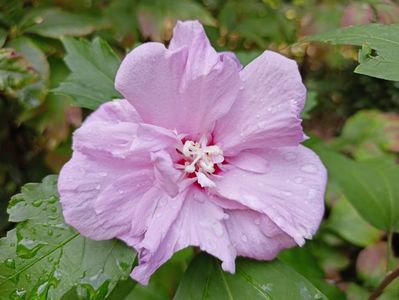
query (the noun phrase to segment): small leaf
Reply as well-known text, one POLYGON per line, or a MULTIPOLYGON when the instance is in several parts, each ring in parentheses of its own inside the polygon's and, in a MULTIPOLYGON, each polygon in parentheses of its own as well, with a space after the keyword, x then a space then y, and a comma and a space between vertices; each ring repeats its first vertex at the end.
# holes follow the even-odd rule
POLYGON ((19 104, 24 108, 17 118, 17 122, 20 123, 25 121, 33 117, 36 111, 35 109, 41 105, 47 96, 50 72, 49 65, 46 56, 40 48, 30 39, 26 37, 19 37, 12 40, 6 44, 7 47, 15 49, 20 54, 24 56, 32 67, 39 75, 39 80, 37 80, 33 83, 22 88, 17 97, 19 104))
POLYGON ((27 86, 36 83, 40 79, 40 75, 35 71, 33 67, 27 59, 21 55, 16 52, 14 49, 0 49, 0 92, 4 94, 5 96, 15 98, 22 97, 22 89, 27 86))
POLYGON ((314 36, 308 37, 308 40, 325 42, 335 44, 343 44, 363 46, 360 55, 359 65, 354 72, 361 74, 389 80, 399 81, 399 24, 386 25, 376 24, 369 24, 358 26, 348 27, 314 36), (376 50, 376 55, 371 55, 370 49, 376 50))
POLYGON ((224 299, 315 299, 326 299, 328 298, 324 295, 307 280, 282 262, 277 260, 270 262, 260 262, 243 259, 238 259, 236 263, 236 274, 231 274, 223 272, 218 261, 210 256, 205 254, 201 254, 195 258, 181 281, 175 296, 174 300, 199 299, 215 300, 224 299))
POLYGON ((120 94, 114 89, 114 79, 121 60, 116 55, 107 43, 99 38, 94 39, 91 43, 85 40, 79 40, 65 37, 62 41, 67 53, 64 59, 72 74, 53 92, 70 96, 74 99, 74 103, 78 106, 93 109, 97 108, 101 104, 105 102, 110 101, 116 98, 121 98, 120 94))
POLYGON ((70 13, 56 8, 51 8, 49 9, 42 9, 32 10, 25 16, 21 22, 22 31, 24 32, 37 34, 45 37, 54 38, 60 38, 63 36, 83 36, 89 34, 98 29, 102 28, 107 24, 102 24, 101 21, 96 18, 90 16, 70 13))
POLYGON ((72 288, 76 287, 79 294, 89 299, 104 299, 113 289, 118 281, 127 278, 134 261, 135 255, 133 251, 122 243, 116 240, 106 241, 93 241, 83 237, 64 223, 62 215, 56 188, 57 180, 56 176, 48 176, 39 184, 26 184, 22 189, 22 193, 12 197, 9 206, 10 221, 18 222, 16 229, 9 232, 6 238, 0 239, 0 300, 10 299, 16 295, 22 295, 27 299, 59 299, 72 288))
POLYGON ((334 152, 316 147, 314 149, 320 156, 322 160, 326 165, 329 173, 336 181, 350 202, 363 218, 375 227, 384 230, 395 230, 399 229, 398 225, 399 219, 399 189, 399 167, 389 160, 382 158, 356 162, 334 152))

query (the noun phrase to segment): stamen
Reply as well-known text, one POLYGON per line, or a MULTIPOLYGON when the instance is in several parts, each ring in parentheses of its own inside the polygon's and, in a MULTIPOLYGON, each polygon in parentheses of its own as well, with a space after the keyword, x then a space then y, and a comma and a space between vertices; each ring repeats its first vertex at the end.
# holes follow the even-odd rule
POLYGON ((183 155, 186 160, 183 167, 181 164, 176 166, 180 169, 184 169, 185 172, 190 173, 195 173, 197 178, 200 183, 201 181, 201 186, 211 186, 209 183, 203 184, 205 182, 212 182, 207 176, 215 172, 215 166, 213 165, 223 162, 224 158, 223 156, 223 152, 219 146, 215 145, 207 146, 207 138, 201 138, 200 143, 188 140, 185 142, 181 150, 181 154, 183 155))

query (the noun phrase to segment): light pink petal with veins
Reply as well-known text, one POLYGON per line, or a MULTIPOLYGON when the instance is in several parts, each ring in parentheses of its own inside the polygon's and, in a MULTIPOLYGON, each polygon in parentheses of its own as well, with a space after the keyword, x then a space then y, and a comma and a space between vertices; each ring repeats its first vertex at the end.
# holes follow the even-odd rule
POLYGON ((195 21, 176 24, 174 36, 170 43, 169 49, 158 43, 146 43, 136 48, 126 56, 118 70, 115 83, 116 87, 137 110, 144 122, 167 128, 188 134, 193 138, 199 138, 204 134, 208 134, 213 127, 215 121, 229 110, 236 98, 240 83, 237 63, 229 56, 220 56, 211 46, 200 23, 195 21))
MULTIPOLYGON (((293 238, 299 245, 303 245, 305 238, 311 238, 319 226, 324 212, 324 194, 327 176, 326 171, 319 159, 312 151, 302 146, 265 150, 255 154, 263 156, 263 160, 269 162, 270 168, 266 173, 257 173, 243 170, 232 165, 224 171, 224 176, 212 178, 215 182, 217 193, 224 197, 238 202, 252 210, 265 214, 279 227, 293 238)), ((264 163, 261 158, 258 163, 264 163)))
POLYGON ((232 156, 245 149, 264 148, 271 148, 285 146, 296 146, 305 139, 302 129, 299 115, 303 108, 306 96, 306 90, 302 82, 296 62, 272 51, 266 51, 243 69, 240 73, 243 84, 243 88, 229 113, 217 121, 214 133, 215 142, 222 147, 226 156, 232 156))

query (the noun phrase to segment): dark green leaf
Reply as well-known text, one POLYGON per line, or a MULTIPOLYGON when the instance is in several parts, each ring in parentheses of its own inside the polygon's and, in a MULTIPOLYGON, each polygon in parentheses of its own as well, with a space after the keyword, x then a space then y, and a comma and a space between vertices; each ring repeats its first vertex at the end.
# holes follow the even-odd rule
POLYGON ((62 41, 67 53, 64 59, 72 74, 53 92, 70 96, 74 99, 76 105, 90 109, 94 109, 103 103, 122 96, 114 89, 114 81, 115 75, 121 61, 112 50, 107 43, 99 38, 94 39, 91 43, 85 40, 78 40, 71 38, 63 38, 62 41))
POLYGON ((399 81, 399 24, 386 25, 376 24, 367 24, 369 25, 356 26, 344 28, 318 35, 309 37, 308 40, 326 42, 334 44, 344 44, 362 46, 359 57, 360 64, 355 70, 356 73, 362 74, 389 80, 399 81), (371 49, 377 51, 374 56, 371 49))
POLYGON ((52 8, 48 9, 43 9, 30 11, 21 22, 22 31, 24 32, 37 34, 45 37, 54 38, 59 38, 63 36, 83 36, 89 34, 98 29, 102 28, 105 24, 96 18, 90 16, 70 13, 56 8, 52 8))
POLYGON ((318 151, 316 146, 316 150, 327 167, 329 173, 339 185, 350 202, 364 219, 377 228, 384 230, 397 230, 399 218, 399 188, 399 167, 389 160, 383 159, 375 159, 366 161, 356 162, 331 151, 323 150, 318 151))
POLYGON ((188 269, 180 284, 174 300, 200 299, 204 300, 235 299, 272 299, 276 300, 299 299, 328 299, 307 280, 281 261, 264 262, 260 262, 243 259, 238 259, 236 263, 236 275, 223 272, 217 260, 205 254, 202 254, 196 257, 188 269))
POLYGON ((307 279, 317 288, 324 294, 330 298, 336 300, 345 299, 343 293, 335 286, 326 282, 324 272, 320 266, 318 265, 317 260, 309 250, 307 246, 303 247, 297 247, 283 251, 279 256, 279 259, 294 269, 298 273, 303 276, 307 279))
POLYGON ((56 176, 48 176, 39 184, 27 184, 22 189, 22 193, 14 196, 11 200, 9 206, 10 221, 18 222, 16 229, 8 233, 7 237, 0 240, 0 299, 9 299, 14 295, 23 295, 27 299, 59 299, 72 288, 76 287, 79 295, 88 299, 104 299, 112 290, 118 281, 127 278, 133 263, 135 256, 134 252, 122 243, 116 240, 108 241, 93 241, 83 237, 64 223, 56 189, 57 180, 56 176))

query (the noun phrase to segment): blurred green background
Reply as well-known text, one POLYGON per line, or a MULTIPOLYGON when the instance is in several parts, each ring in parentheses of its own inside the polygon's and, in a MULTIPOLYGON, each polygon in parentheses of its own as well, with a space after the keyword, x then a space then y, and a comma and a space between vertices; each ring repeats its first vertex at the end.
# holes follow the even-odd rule
MULTIPOLYGON (((0 116, 0 230, 2 235, 13 226, 7 222, 6 207, 9 199, 24 183, 40 181, 47 174, 57 173, 71 154, 71 134, 90 111, 73 105, 75 99, 52 92, 70 73, 63 60, 65 51, 59 39, 63 36, 83 37, 90 40, 97 36, 106 40, 120 57, 140 43, 151 41, 169 42, 175 20, 198 19, 204 24, 212 45, 220 51, 234 51, 244 66, 267 48, 296 59, 308 90, 307 112, 303 115, 305 132, 313 138, 310 143, 321 143, 361 161, 368 158, 385 157, 394 161, 399 151, 399 82, 387 81, 352 73, 357 63, 358 48, 349 46, 333 46, 304 42, 302 37, 328 31, 344 26, 372 23, 399 23, 399 4, 392 0, 346 1, 297 0, 293 1, 263 0, 176 0, 172 1, 154 0, 139 1, 129 0, 44 0, 40 1, 0 0, 0 116)), ((352 207, 335 183, 330 181, 327 196, 327 214, 318 237, 297 254, 302 256, 309 252, 317 258, 317 266, 324 279, 346 291, 351 299, 362 299, 368 288, 376 285, 384 273, 382 265, 385 258, 386 238, 383 233, 367 224, 352 207)), ((160 299, 156 295, 172 293, 178 276, 165 281, 163 273, 182 273, 173 268, 164 272, 160 271, 154 280, 161 282, 151 299, 160 299)), ((135 293, 153 293, 139 287, 135 293)), ((394 249, 398 250, 396 236, 394 236, 394 249)), ((286 255, 286 261, 292 260, 292 256, 286 255)))

